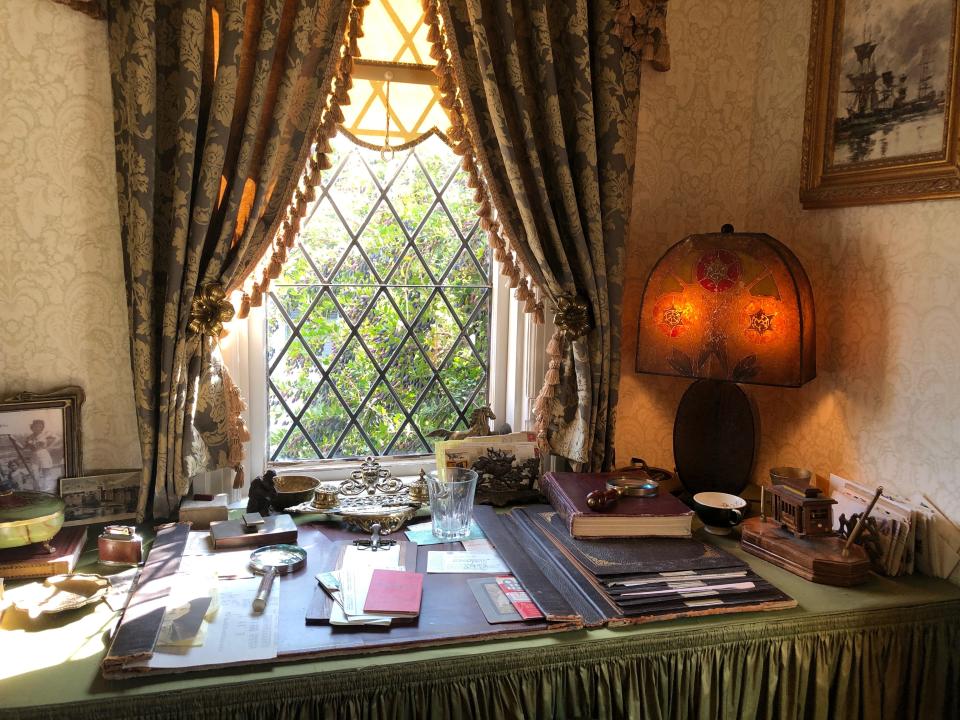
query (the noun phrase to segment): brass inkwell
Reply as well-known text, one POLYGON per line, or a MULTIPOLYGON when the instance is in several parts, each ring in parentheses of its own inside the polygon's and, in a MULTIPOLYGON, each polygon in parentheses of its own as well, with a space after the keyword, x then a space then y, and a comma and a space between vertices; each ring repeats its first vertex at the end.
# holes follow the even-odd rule
POLYGON ((372 457, 367 457, 359 469, 351 472, 349 477, 339 483, 325 483, 316 490, 312 501, 297 508, 312 512, 320 512, 343 520, 369 533, 377 523, 383 535, 395 532, 411 519, 421 507, 429 502, 428 490, 423 469, 415 482, 405 483, 392 475, 389 469, 383 467, 372 457))

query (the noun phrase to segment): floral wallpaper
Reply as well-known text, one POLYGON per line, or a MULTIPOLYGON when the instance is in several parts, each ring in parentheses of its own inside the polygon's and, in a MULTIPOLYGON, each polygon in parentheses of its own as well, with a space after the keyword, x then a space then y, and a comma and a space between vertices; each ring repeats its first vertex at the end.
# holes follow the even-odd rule
POLYGON ((63 6, 34 0, 4 0, 0 5, 0 183, 0 322, 0 395, 5 396, 24 390, 45 391, 69 384, 81 385, 86 393, 82 422, 85 470, 141 466, 134 412, 115 180, 111 98, 105 25, 63 6))
MULTIPOLYGON (((686 380, 635 374, 636 318, 644 279, 660 254, 681 237, 732 222, 738 229, 769 232, 791 247, 804 263, 815 290, 818 325, 818 378, 799 390, 743 386, 758 405, 762 437, 755 472, 759 481, 774 464, 798 464, 888 486, 904 493, 922 491, 960 522, 960 390, 960 200, 812 211, 800 210, 798 191, 810 2, 671 0, 670 25, 673 66, 669 73, 646 72, 643 79, 634 208, 624 301, 625 324, 617 446, 620 463, 637 454, 654 464, 672 466, 671 433, 677 405, 686 380)), ((7 0, 0 4, 0 192, 6 201, 0 205, 0 329, 0 394, 78 383, 88 391, 84 417, 86 467, 138 465, 114 180, 109 78, 103 25, 53 3, 7 0)))
POLYGON ((672 70, 664 74, 647 73, 643 80, 634 209, 625 293, 624 355, 617 437, 619 463, 636 454, 654 464, 672 466, 671 426, 686 380, 635 374, 636 321, 644 280, 663 250, 689 233, 717 230, 726 221, 740 230, 767 232, 793 249, 805 266, 814 288, 817 316, 818 378, 800 389, 742 386, 758 407, 761 439, 754 474, 761 481, 773 465, 803 465, 824 477, 832 472, 907 494, 923 491, 951 518, 960 522, 960 301, 960 201, 950 200, 815 211, 802 210, 798 199, 810 2, 749 1, 717 4, 706 0, 672 0, 670 11, 672 70))

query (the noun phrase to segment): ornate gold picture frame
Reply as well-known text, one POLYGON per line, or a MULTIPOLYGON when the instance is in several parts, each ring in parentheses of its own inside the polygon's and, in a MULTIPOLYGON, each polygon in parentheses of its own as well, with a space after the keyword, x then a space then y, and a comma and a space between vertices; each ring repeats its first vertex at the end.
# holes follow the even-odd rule
POLYGON ((47 393, 23 392, 0 401, 0 492, 4 489, 42 491, 58 495, 60 477, 79 475, 82 471, 81 412, 84 394, 80 387, 70 386, 47 393))
POLYGON ((960 197, 960 67, 958 51, 960 24, 959 0, 813 0, 807 82, 800 199, 805 208, 817 208, 960 197))

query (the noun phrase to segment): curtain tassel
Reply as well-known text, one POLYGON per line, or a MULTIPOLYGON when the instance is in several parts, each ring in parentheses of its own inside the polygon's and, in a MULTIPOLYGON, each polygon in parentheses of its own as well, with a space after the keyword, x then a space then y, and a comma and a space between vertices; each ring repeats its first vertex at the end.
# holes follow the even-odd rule
POLYGON ((250 298, 248 294, 244 292, 241 297, 240 308, 237 315, 238 319, 245 319, 249 316, 250 308, 250 298))
POLYGON ((274 253, 267 268, 267 274, 271 279, 275 279, 279 277, 282 269, 282 264, 276 253, 274 253))

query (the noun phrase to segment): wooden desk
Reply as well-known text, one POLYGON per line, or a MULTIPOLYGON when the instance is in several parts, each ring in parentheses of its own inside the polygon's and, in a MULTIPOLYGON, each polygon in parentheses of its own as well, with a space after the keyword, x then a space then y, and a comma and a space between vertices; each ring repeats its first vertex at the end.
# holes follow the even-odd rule
POLYGON ((800 607, 788 611, 679 620, 626 628, 594 630, 353 658, 342 658, 151 679, 106 682, 98 675, 104 631, 115 620, 104 605, 64 626, 51 625, 29 634, 0 629, 0 718, 68 717, 73 718, 167 717, 268 718, 302 717, 345 718, 470 717, 493 718, 575 717, 750 718, 960 718, 960 587, 920 576, 896 580, 876 577, 862 587, 845 589, 814 585, 740 551, 733 540, 708 538, 748 561, 759 573, 798 599, 800 607))

